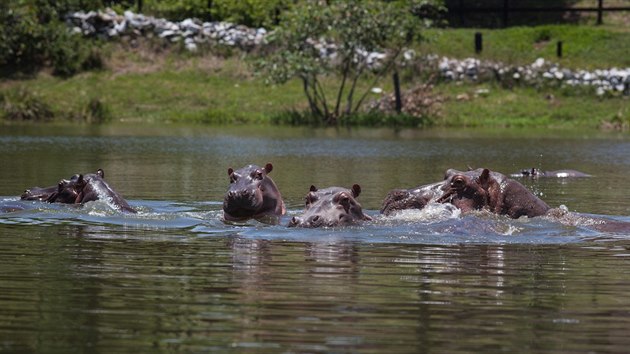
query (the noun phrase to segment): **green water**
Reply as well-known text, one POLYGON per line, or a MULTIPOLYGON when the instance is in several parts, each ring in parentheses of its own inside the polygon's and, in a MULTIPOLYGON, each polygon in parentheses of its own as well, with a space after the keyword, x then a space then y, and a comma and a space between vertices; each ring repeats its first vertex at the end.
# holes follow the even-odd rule
POLYGON ((595 175, 588 179, 521 181, 553 207, 564 205, 572 211, 630 222, 630 205, 627 195, 630 166, 630 139, 628 135, 585 132, 521 131, 314 130, 298 128, 211 128, 195 126, 129 127, 1 126, 0 133, 0 205, 18 205, 17 195, 26 187, 52 185, 60 178, 104 168, 107 181, 141 211, 138 215, 121 215, 99 203, 81 208, 33 203, 19 204, 27 210, 0 214, 0 352, 9 352, 285 352, 451 352, 625 352, 630 344, 630 235, 625 232, 603 233, 582 225, 567 226, 545 219, 518 220, 482 215, 436 217, 426 213, 393 220, 377 215, 383 196, 392 188, 408 188, 440 180, 446 168, 487 167, 506 174, 530 167, 579 170, 595 175), (221 202, 228 185, 227 168, 273 162, 272 176, 281 190, 291 215, 298 214, 310 185, 325 186, 361 184, 363 191, 359 199, 375 223, 344 229, 299 230, 250 222, 244 225, 225 225, 221 220, 221 202))

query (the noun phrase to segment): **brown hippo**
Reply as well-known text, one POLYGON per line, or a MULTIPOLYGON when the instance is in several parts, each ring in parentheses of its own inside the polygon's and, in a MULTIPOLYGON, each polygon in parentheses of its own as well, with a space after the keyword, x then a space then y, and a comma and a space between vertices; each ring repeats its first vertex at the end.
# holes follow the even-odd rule
POLYGON ((272 163, 267 163, 264 168, 254 165, 249 165, 240 169, 235 171, 231 168, 228 168, 228 173, 230 180, 230 186, 225 196, 223 205, 224 217, 225 221, 244 221, 250 219, 273 223, 277 223, 279 217, 285 214, 286 210, 282 197, 275 183, 268 175, 273 169, 272 163))
POLYGON ((567 169, 550 171, 542 171, 536 168, 532 168, 530 169, 524 169, 519 173, 512 174, 511 177, 528 177, 535 178, 542 177, 565 178, 572 178, 593 177, 590 175, 579 171, 567 169))
MULTIPOLYGON (((410 189, 397 189, 389 192, 383 202, 380 212, 383 214, 388 215, 399 210, 412 209, 423 209, 428 203, 437 201, 444 193, 446 189, 450 184, 451 176, 458 175, 465 175, 471 178, 476 178, 481 174, 480 170, 459 171, 454 169, 450 169, 445 172, 444 180, 439 182, 425 185, 410 189)), ((460 198, 462 207, 465 200, 460 198)))
POLYGON ((355 224, 361 221, 373 219, 371 217, 363 213, 362 208, 356 199, 362 191, 358 184, 354 184, 351 189, 339 187, 331 187, 319 190, 315 186, 311 186, 310 190, 305 198, 306 202, 306 209, 302 216, 298 217, 293 217, 287 227, 306 227, 310 228, 323 227, 345 226, 355 224))
POLYGON ((536 196, 522 184, 499 173, 492 173, 487 169, 478 169, 470 172, 480 173, 478 177, 471 177, 469 173, 454 173, 446 180, 448 184, 443 187, 445 193, 439 198, 438 202, 448 201, 464 211, 486 208, 492 212, 501 215, 507 215, 513 218, 524 216, 532 217, 544 215, 550 208, 546 203, 536 196))
POLYGON ((485 169, 480 169, 465 171, 460 171, 452 169, 446 171, 445 178, 442 182, 435 183, 408 190, 395 190, 390 192, 385 199, 380 212, 387 215, 398 210, 409 209, 421 209, 430 202, 449 202, 464 211, 487 209, 495 214, 508 215, 514 219, 524 215, 531 217, 545 214, 550 208, 547 204, 518 182, 509 178, 502 174, 485 169))
POLYGON ((61 180, 57 186, 57 190, 50 195, 45 201, 52 203, 83 204, 90 201, 103 200, 122 212, 137 213, 126 201, 126 200, 115 191, 104 181, 104 171, 100 169, 94 174, 81 174, 75 175, 69 180, 61 180))

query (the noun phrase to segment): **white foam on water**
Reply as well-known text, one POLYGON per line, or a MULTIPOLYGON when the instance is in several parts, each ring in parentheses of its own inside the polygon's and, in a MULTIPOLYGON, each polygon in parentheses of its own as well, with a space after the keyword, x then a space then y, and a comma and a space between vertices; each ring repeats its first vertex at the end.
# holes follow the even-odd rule
POLYGON ((389 218, 396 221, 413 222, 437 222, 460 217, 461 215, 461 210, 450 204, 434 203, 430 203, 422 209, 409 209, 398 211, 391 215, 389 218))

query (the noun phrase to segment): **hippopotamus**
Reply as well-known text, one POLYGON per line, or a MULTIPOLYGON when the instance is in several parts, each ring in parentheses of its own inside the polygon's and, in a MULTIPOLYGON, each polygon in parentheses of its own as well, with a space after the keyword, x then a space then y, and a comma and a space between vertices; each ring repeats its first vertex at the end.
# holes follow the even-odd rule
POLYGON ((268 175, 273 169, 273 164, 267 163, 264 168, 254 165, 249 165, 235 171, 231 168, 228 168, 228 174, 230 181, 229 189, 225 196, 223 205, 224 217, 225 221, 244 221, 250 219, 254 219, 265 222, 274 223, 278 223, 278 218, 286 213, 285 205, 280 192, 272 179, 268 175))
POLYGON ((590 175, 579 171, 568 169, 549 171, 542 171, 536 168, 532 168, 530 169, 524 169, 519 173, 511 174, 510 177, 529 177, 534 178, 543 177, 566 178, 570 178, 593 177, 590 175))
POLYGON ((507 215, 514 219, 523 216, 533 217, 544 215, 550 208, 546 203, 536 196, 522 184, 499 173, 492 173, 487 169, 478 169, 470 172, 480 173, 478 177, 473 177, 465 173, 453 171, 443 187, 445 193, 436 201, 441 202, 448 201, 463 211, 486 209, 500 215, 507 215))
POLYGON ((431 202, 443 203, 448 202, 459 208, 464 212, 485 209, 497 214, 518 218, 524 215, 530 217, 543 215, 551 208, 520 183, 497 172, 492 172, 487 169, 480 168, 464 172, 452 169, 446 171, 444 181, 418 187, 410 190, 394 190, 389 193, 382 204, 381 213, 388 215, 397 210, 410 209, 421 209, 431 202))
POLYGON ((57 191, 58 187, 56 184, 55 186, 45 187, 34 187, 27 189, 23 192, 21 196, 21 200, 38 201, 46 201, 50 195, 57 191))
MULTIPOLYGON (((389 192, 383 202, 380 210, 381 214, 389 215, 394 212, 407 209, 422 209, 428 204, 432 202, 437 202, 444 194, 446 189, 450 184, 451 177, 457 174, 464 175, 474 179, 480 175, 479 171, 470 169, 464 172, 453 169, 449 169, 445 173, 443 181, 425 185, 410 189, 396 189, 389 192)), ((464 203, 463 194, 460 193, 460 204, 462 207, 464 203)))
POLYGON ((371 217, 363 213, 361 205, 356 199, 361 192, 361 188, 358 184, 354 184, 351 189, 339 187, 332 187, 321 189, 311 186, 309 192, 305 198, 306 209, 301 217, 293 217, 287 227, 305 227, 309 228, 324 227, 345 226, 355 224, 361 221, 372 220, 371 217))
POLYGON ((49 195, 46 201, 50 203, 83 204, 90 201, 104 200, 117 209, 123 212, 132 213, 136 213, 136 210, 129 205, 126 200, 110 187, 104 180, 104 171, 100 168, 95 174, 79 174, 75 175, 68 180, 64 179, 59 182, 56 191, 49 195))

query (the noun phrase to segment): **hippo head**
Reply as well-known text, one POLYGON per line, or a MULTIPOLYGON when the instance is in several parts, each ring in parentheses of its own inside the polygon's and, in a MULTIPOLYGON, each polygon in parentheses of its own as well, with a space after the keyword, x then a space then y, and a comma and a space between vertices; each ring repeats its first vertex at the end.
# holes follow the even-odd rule
POLYGON ((351 225, 363 220, 372 220, 369 216, 364 214, 361 206, 356 199, 361 192, 360 186, 356 184, 350 189, 336 187, 332 187, 319 190, 314 186, 311 186, 310 190, 305 198, 306 202, 306 209, 303 215, 299 217, 293 217, 288 226, 291 227, 307 227, 311 228, 320 227, 327 227, 351 225))
POLYGON ((521 176, 526 177, 538 177, 540 173, 540 170, 536 168, 532 168, 530 169, 525 169, 521 170, 521 176))
POLYGON ((35 187, 25 190, 20 197, 21 200, 42 201, 46 201, 51 195, 57 191, 58 186, 47 187, 43 188, 39 187, 35 187))
POLYGON ((69 180, 65 179, 60 180, 57 187, 56 191, 50 195, 46 201, 50 203, 59 203, 70 204, 79 203, 80 199, 79 197, 82 190, 86 183, 83 174, 78 174, 73 176, 69 180))
POLYGON ((83 200, 84 189, 91 178, 104 178, 104 171, 100 169, 94 174, 89 174, 85 175, 81 174, 77 174, 73 176, 68 180, 64 179, 60 180, 57 186, 57 190, 45 200, 50 203, 61 203, 70 204, 81 203, 83 200))
POLYGON ((496 183, 490 174, 489 169, 483 169, 480 175, 475 177, 468 173, 455 173, 448 176, 442 187, 444 194, 436 202, 449 202, 464 212, 475 210, 479 210, 491 204, 491 192, 495 189, 493 183, 496 183))
POLYGON ((277 204, 282 203, 280 195, 271 179, 266 175, 272 171, 273 167, 271 163, 267 163, 264 168, 254 165, 250 165, 235 171, 231 168, 228 168, 228 174, 230 181, 229 189, 225 195, 223 204, 224 216, 226 220, 234 221, 238 221, 256 217, 269 209, 274 209, 277 204))

